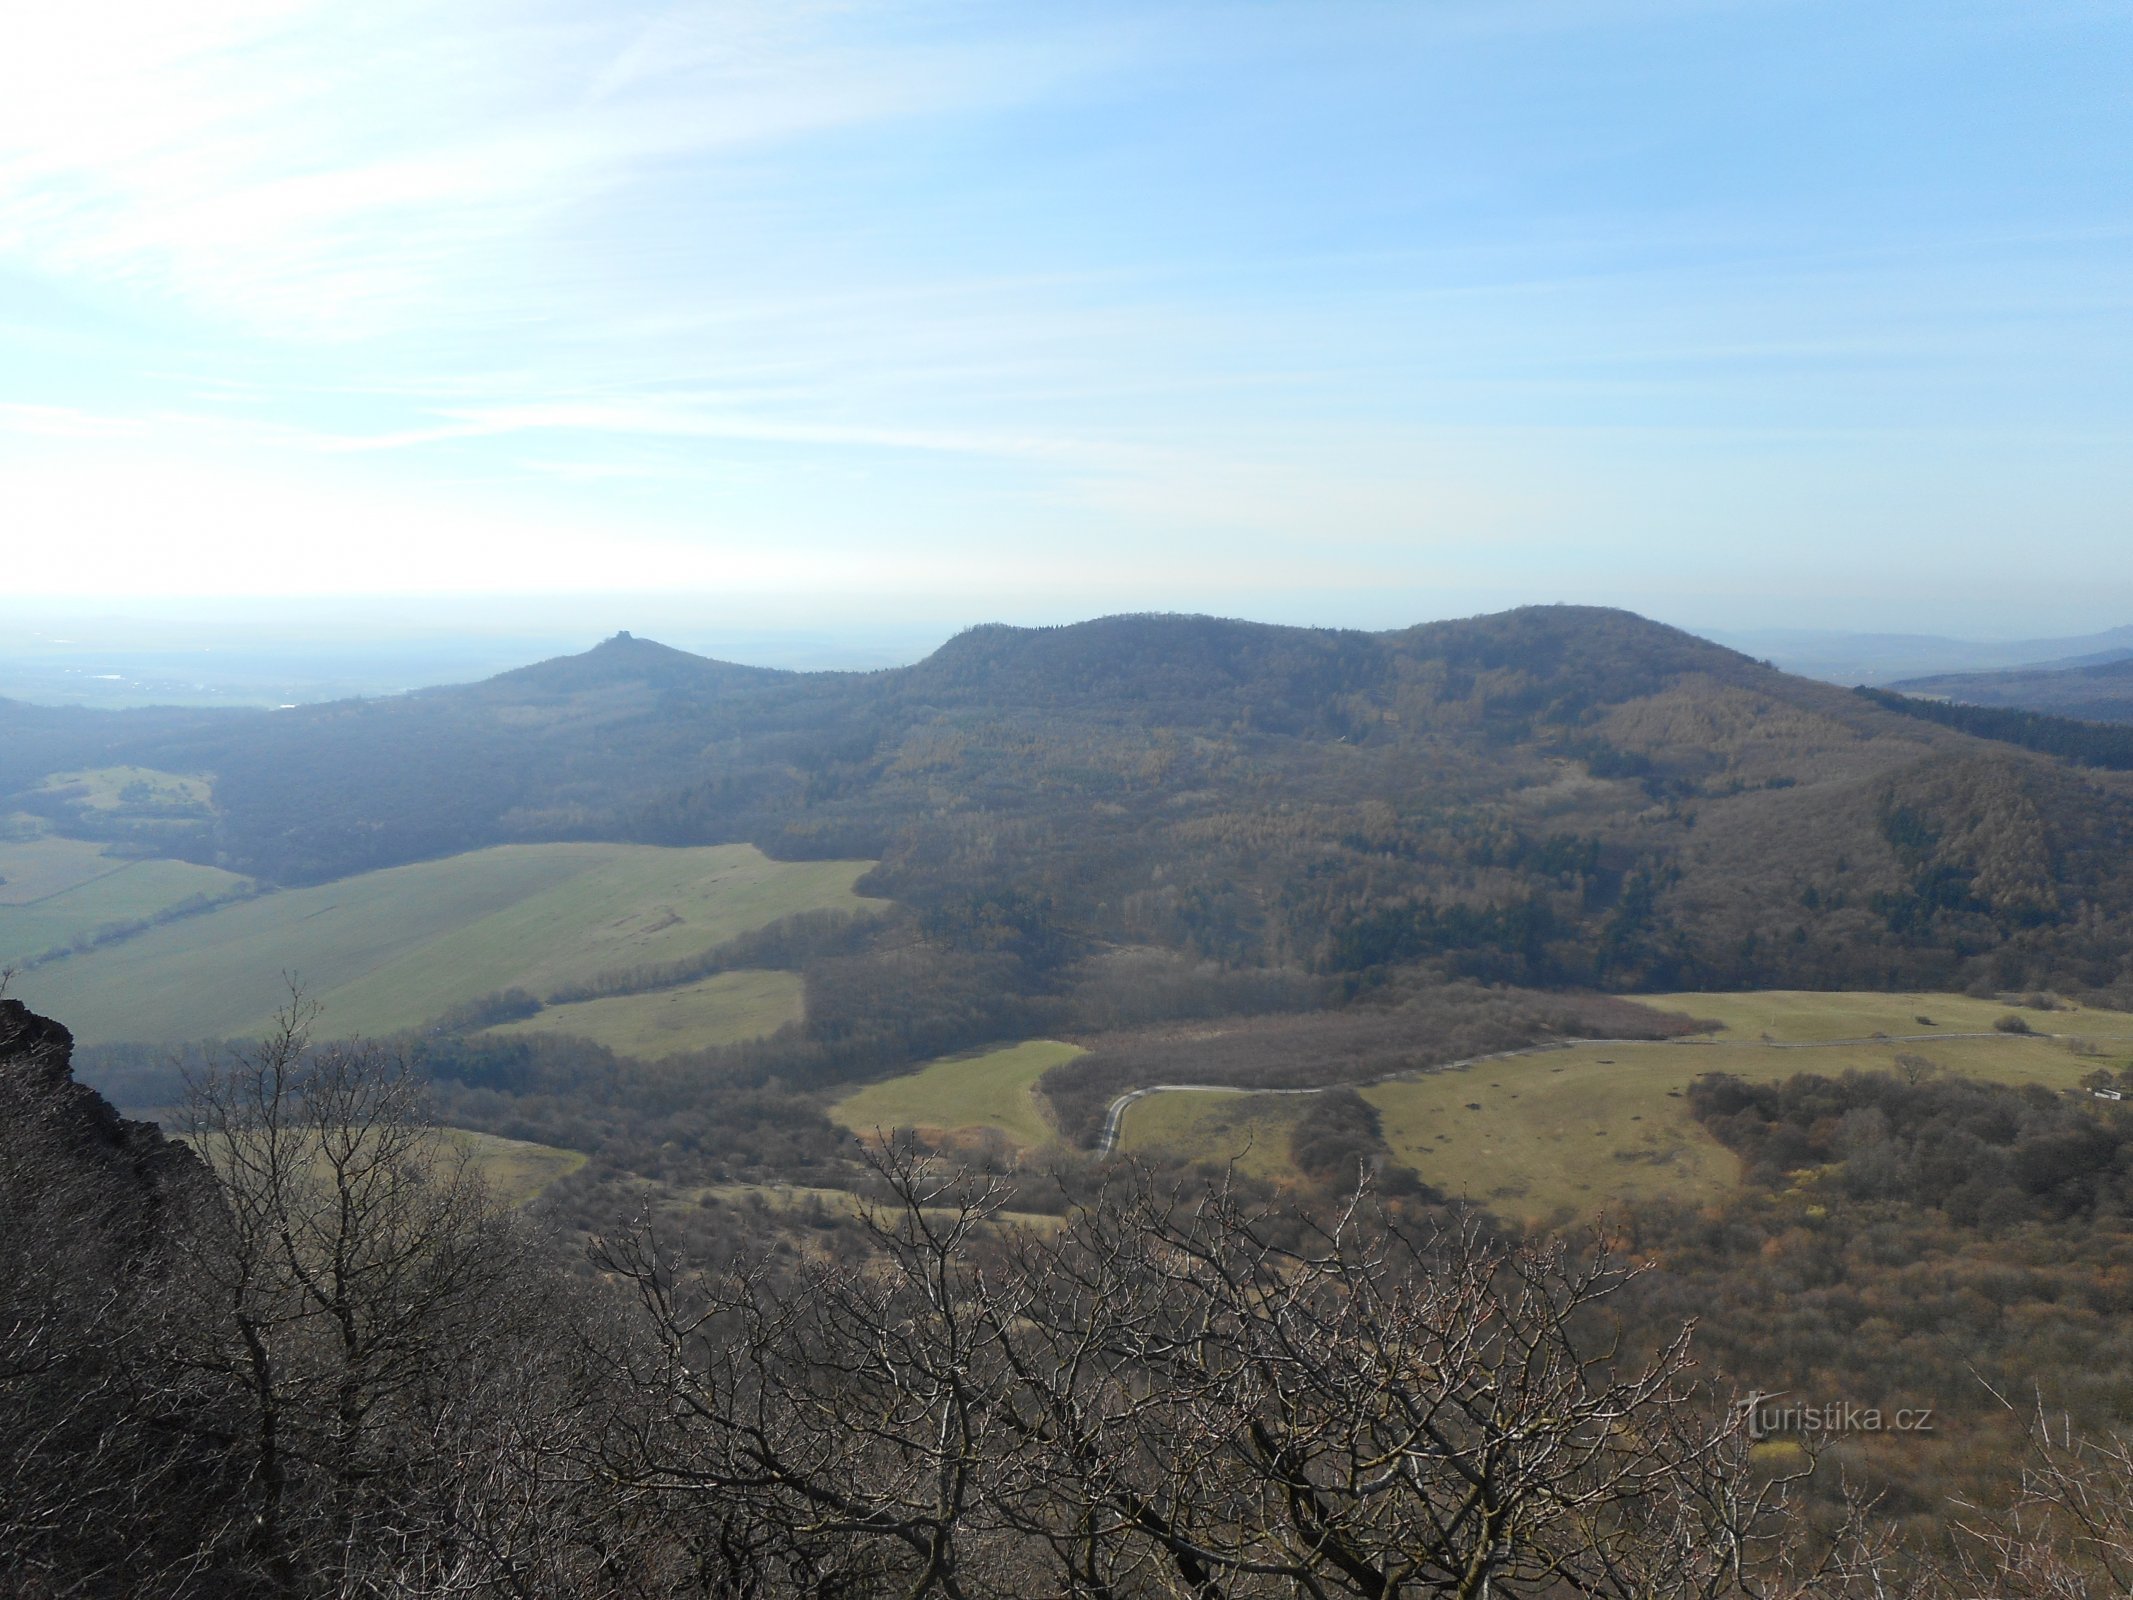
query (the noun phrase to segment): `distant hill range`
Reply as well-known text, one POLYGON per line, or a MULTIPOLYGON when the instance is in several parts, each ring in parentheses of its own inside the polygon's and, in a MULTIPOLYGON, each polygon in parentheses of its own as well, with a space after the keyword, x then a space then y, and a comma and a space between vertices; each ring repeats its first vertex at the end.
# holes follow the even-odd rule
POLYGON ((1707 631, 1707 636, 1789 671, 1844 685, 1895 686, 1933 676, 2070 668, 2133 659, 2133 625, 2089 635, 2016 641, 1976 641, 1929 635, 1859 633, 1817 630, 1707 631))
POLYGON ((2067 718, 2133 724, 2133 650, 2050 667, 2008 671, 1941 674, 1902 681, 1892 686, 1908 695, 1941 699, 1972 705, 2033 711, 2067 718))
POLYGON ((87 837, 126 826, 39 788, 50 773, 122 766, 214 775, 213 815, 162 821, 155 848, 276 882, 303 883, 512 840, 610 839, 663 844, 753 842, 774 856, 880 860, 862 889, 912 908, 923 943, 1037 992, 1140 949, 1223 967, 1309 974, 1360 992, 1398 971, 1537 985, 1636 988, 2070 986, 2133 982, 2133 778, 1907 713, 1621 611, 1548 606, 1373 635, 1167 615, 1118 616, 1062 628, 977 627, 912 666, 867 673, 795 673, 726 665, 621 634, 594 649, 463 686, 277 711, 65 710, 0 703, 0 812, 30 810, 87 837))

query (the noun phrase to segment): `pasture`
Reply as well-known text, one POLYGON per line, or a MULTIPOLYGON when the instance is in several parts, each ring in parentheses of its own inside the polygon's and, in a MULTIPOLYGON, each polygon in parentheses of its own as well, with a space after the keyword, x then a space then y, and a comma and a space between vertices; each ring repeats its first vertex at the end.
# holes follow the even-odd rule
MULTIPOLYGON (((512 1207, 529 1202, 550 1184, 582 1167, 589 1157, 579 1151, 460 1128, 444 1128, 437 1131, 449 1145, 464 1152, 495 1198, 512 1207)), ((196 1142, 174 1128, 165 1128, 171 1137, 199 1148, 196 1142)), ((324 1174, 323 1163, 314 1155, 307 1164, 315 1174, 324 1174)), ((451 1152, 439 1152, 449 1161, 451 1152)))
POLYGON ((0 841, 0 966, 37 956, 116 925, 153 917, 195 897, 226 898, 249 887, 248 879, 214 868, 166 859, 132 860, 111 856, 101 844, 47 835, 0 841))
MULTIPOLYGON (((1693 1203, 1718 1196, 1738 1183, 1738 1163, 1689 1116, 1685 1090, 1696 1077, 1716 1070, 1769 1081, 1801 1072, 1932 1070, 1987 1080, 2071 1090, 2088 1070, 2133 1063, 2133 1015, 2092 1009, 2021 1013, 2038 1032, 2027 1037, 1991 1031, 2009 1006, 1956 995, 1693 994, 1653 997, 1653 1003, 1725 1022, 1714 1034, 1660 1043, 1588 1043, 1541 1050, 1363 1086, 1358 1092, 1378 1110, 1388 1153, 1436 1187, 1516 1219, 1547 1223, 1596 1215, 1622 1203, 1664 1196, 1693 1203)), ((1214 1092, 1165 1092, 1140 1099, 1124 1114, 1120 1144, 1128 1152, 1167 1148, 1277 1178, 1288 1171, 1287 1136, 1306 1098, 1214 1092)))
POLYGON ((496 1035, 555 1034, 587 1038, 622 1055, 650 1059, 761 1037, 804 1018, 804 984, 797 972, 749 970, 725 973, 674 988, 633 995, 607 997, 546 1008, 538 1014, 487 1030, 496 1035))
POLYGON ((1051 1040, 1031 1040, 974 1055, 945 1058, 912 1073, 867 1086, 831 1106, 831 1119, 865 1137, 907 1128, 932 1137, 953 1134, 974 1135, 991 1128, 1026 1152, 1057 1141, 1057 1131, 1036 1093, 1037 1080, 1050 1068, 1084 1053, 1080 1047, 1051 1040))
POLYGON ((1189 1152, 1200 1160, 1234 1165, 1252 1176, 1277 1181, 1294 1175, 1289 1153, 1290 1134, 1296 1120, 1309 1103, 1309 1097, 1217 1090, 1181 1090, 1149 1095, 1128 1107, 1120 1126, 1119 1149, 1134 1153, 1148 1153, 1161 1149, 1189 1152))
POLYGON ((581 1168, 589 1158, 579 1151, 463 1129, 448 1129, 446 1135, 466 1149, 493 1194, 508 1204, 521 1205, 533 1199, 549 1184, 581 1168))
POLYGON ((678 849, 616 844, 541 844, 501 846, 244 900, 25 973, 16 980, 16 995, 92 1043, 245 1037, 264 1032, 287 995, 284 973, 322 1007, 317 1036, 383 1035, 424 1025, 459 1004, 514 986, 543 997, 558 986, 700 955, 742 932, 802 910, 867 908, 852 886, 872 863, 856 861, 775 862, 746 844, 678 849))
POLYGON ((1721 1023, 1715 1038, 1784 1042, 1824 1042, 1882 1035, 1923 1045, 1943 1034, 1993 1032, 1994 1022, 2013 1011, 2039 1033, 2118 1035, 2133 1039, 2133 1015, 2060 1003, 2064 1009, 2038 1012, 1999 1000, 1948 994, 1790 991, 1766 991, 1728 994, 1667 994, 1636 997, 1646 1004, 1721 1023))
POLYGON ((63 795, 91 811, 147 810, 168 814, 212 811, 212 781, 207 776, 169 772, 138 766, 113 767, 52 774, 40 786, 41 793, 63 795))

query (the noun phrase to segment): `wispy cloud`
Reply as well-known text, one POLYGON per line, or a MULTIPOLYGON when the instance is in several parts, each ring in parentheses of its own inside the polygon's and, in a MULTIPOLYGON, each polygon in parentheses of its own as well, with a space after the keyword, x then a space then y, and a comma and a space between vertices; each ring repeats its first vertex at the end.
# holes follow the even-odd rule
POLYGON ((75 0, 12 9, 0 45, 0 517, 39 553, 10 583, 336 584, 356 569, 387 588, 474 582, 487 569, 568 588, 574 548, 680 581, 1059 582, 1077 562, 1127 605, 1160 568, 1166 604, 1239 571, 1276 588, 1446 572, 1453 549, 1519 583, 1606 572, 1617 596, 1734 559, 1745 606, 1883 548, 1891 565, 1969 572, 1993 594, 2010 529, 2080 555, 2122 543, 2133 365, 2128 263, 2124 12, 2081 0, 1859 8, 1834 0, 1329 0, 1308 7, 991 0, 364 0, 75 0))
POLYGON ((936 39, 867 25, 865 13, 755 1, 585 12, 501 5, 448 14, 391 0, 356 8, 305 0, 209 0, 181 7, 92 1, 18 12, 0 62, 0 253, 54 273, 118 279, 177 296, 202 313, 279 333, 338 339, 527 313, 507 298, 541 259, 570 264, 539 285, 547 311, 585 265, 566 232, 574 215, 676 161, 701 161, 845 128, 1015 102, 1085 70, 1102 49, 1091 34, 936 39))
POLYGON ((149 426, 140 419, 61 406, 0 402, 0 435, 13 434, 35 439, 108 440, 142 436, 149 426))
MULTIPOLYGON (((641 438, 716 439, 775 444, 822 444, 886 450, 1086 462, 1117 462, 1119 450, 1080 439, 996 430, 945 430, 796 420, 670 405, 569 403, 494 407, 457 413, 458 421, 435 432, 437 438, 467 434, 496 435, 535 431, 612 434, 641 438)), ((407 442, 420 442, 420 434, 409 436, 407 442)))

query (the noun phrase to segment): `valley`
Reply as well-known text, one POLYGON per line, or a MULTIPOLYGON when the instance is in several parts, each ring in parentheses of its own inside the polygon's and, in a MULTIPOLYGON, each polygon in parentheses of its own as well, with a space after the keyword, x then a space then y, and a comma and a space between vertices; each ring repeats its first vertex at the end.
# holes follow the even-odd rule
POLYGON ((263 1031, 294 981, 320 1010, 316 1033, 410 1039, 462 1127, 638 1162, 661 1182, 851 1181, 854 1132, 914 1128, 987 1161, 1086 1160, 1117 1152, 1245 1164, 1270 1183, 1322 1182, 1289 1159, 1292 1137, 1334 1149, 1374 1120, 1374 1160, 1527 1221, 1725 1188, 1724 1153, 1684 1119, 1685 1085, 1723 1059, 1769 1074, 1884 1064, 1907 1032, 1949 1070, 2056 1081, 2075 1012, 2039 1013, 2035 1039, 1991 1034, 2009 992, 2133 993, 2133 779, 1934 723, 1616 611, 1543 607, 1377 634, 1140 615, 1052 629, 974 628, 914 666, 867 674, 777 672, 706 660, 631 636, 472 684, 286 711, 0 707, 0 944, 20 966, 9 992, 67 1023, 129 1104, 168 1105, 178 1080, 154 1053, 263 1031), (1272 1091, 1356 1089, 1354 1106, 1272 1091), (1452 1073, 1452 1062, 1552 1047, 1452 1073))
POLYGON ((117 856, 99 842, 59 837, 18 825, 15 837, 0 836, 0 968, 140 931, 144 924, 205 903, 230 900, 250 891, 250 881, 236 874, 190 862, 117 856))
MULTIPOLYGON (((102 1051, 254 1036, 298 983, 324 1036, 420 1036, 440 1085, 489 1131, 594 1149, 613 1132, 779 1085, 791 1148, 834 1149, 837 1130, 914 1129, 991 1161, 1118 1151, 1244 1165, 1270 1182, 1304 1182, 1288 1148, 1333 1113, 1290 1089, 1356 1089, 1386 1164, 1527 1221, 1725 1189, 1730 1160, 1685 1114, 1685 1085, 1723 1061, 1763 1075, 1880 1067, 1922 1053, 1948 1071, 2058 1084, 2080 1075, 2063 1035, 2087 1025, 2108 1053, 2117 1022, 2107 1013, 2035 1012, 2035 1036, 1995 1034, 2005 991, 2133 988, 2133 784, 1794 677, 1620 612, 1532 609, 1378 635, 1133 616, 1050 630, 972 629, 915 666, 871 674, 773 672, 705 660, 630 636, 472 685, 282 712, 0 708, 0 798, 14 819, 0 848, 0 950, 22 965, 11 990, 102 1051)), ((159 1103, 174 1079, 130 1064, 120 1078, 159 1103)), ((665 1140, 660 1165, 689 1167, 688 1141, 665 1140)))
MULTIPOLYGON (((1357 1079, 1300 1089, 1271 1080, 1261 1088, 1139 1085, 1111 1104, 1121 1152, 1238 1169, 1279 1185, 1305 1184, 1290 1147, 1315 1095, 1353 1090, 1376 1116, 1383 1161, 1410 1169, 1428 1187, 1535 1227, 1570 1224, 1658 1198, 1691 1205, 1724 1200, 1740 1185, 1739 1161, 1691 1117, 1686 1094, 1693 1081, 1715 1072, 1771 1083, 1799 1073, 1872 1073, 1927 1080, 1942 1075, 2077 1094, 2086 1074, 2133 1067, 2133 1013, 2055 1002, 2052 1010, 2012 1009, 2007 1002, 1946 993, 1774 992, 1647 995, 1642 1003, 1706 1023, 1700 1032, 1666 1040, 1570 1040, 1370 1080, 1357 1079)), ((1038 1158, 1062 1142, 1038 1083, 1045 1071, 1083 1054, 1076 1046, 1040 1041, 928 1065, 858 1092, 831 1108, 835 1120, 858 1133, 914 1128, 947 1148, 971 1150, 998 1136, 1022 1159, 1038 1158)))
POLYGON ((1380 634, 1129 616, 1057 629, 975 628, 913 666, 866 674, 771 672, 700 659, 630 636, 475 684, 277 711, 0 707, 0 947, 10 1027, 39 1036, 18 1001, 72 1030, 71 1071, 131 1114, 176 1126, 189 1075, 234 1058, 300 987, 317 1041, 374 1037, 506 1211, 581 1275, 584 1248, 638 1224, 689 1257, 871 1286, 884 1254, 948 1239, 958 1261, 1049 1249, 1143 1203, 1288 1236, 1371 1179, 1363 1211, 1430 1237, 1578 1248, 1598 1223, 1639 1265, 1618 1314, 1632 1341, 1699 1319, 1703 1368, 1720 1385, 1937 1395, 1952 1438, 1910 1456, 1852 1449, 1845 1467, 1897 1496, 1988 1492, 2018 1441, 1967 1385, 2036 1386, 2093 1420, 2129 1415, 2133 1126, 2116 1095, 2133 1094, 2133 788, 2117 730, 1813 684, 1623 612, 1536 608, 1380 634))
POLYGON ((0 82, 0 1600, 2133 1600, 2133 95, 2133 4, 912 4, 334 5, 14 6, 0 82))
POLYGON ((2015 709, 2095 722, 2122 724, 2133 722, 2133 654, 2121 648, 2085 659, 2022 669, 1959 672, 1909 678, 1891 686, 1908 695, 1953 701, 1981 707, 2015 709))
MULTIPOLYGON (((1771 1083, 1799 1073, 1900 1072, 1899 1058, 1922 1059, 1950 1075, 2008 1084, 2036 1083, 2069 1094, 2095 1066, 2133 1063, 2133 1015, 2089 1019, 2119 1031, 2098 1037, 2099 1057, 2076 1056, 2063 1038, 1986 1036, 1935 1043, 1777 1042, 1728 1038, 1571 1044, 1360 1088, 1360 1097, 1378 1113, 1386 1157, 1448 1196, 1536 1227, 1568 1225, 1655 1198, 1695 1205, 1725 1198, 1739 1186, 1738 1162, 1690 1117, 1685 1096, 1690 1083, 1713 1071, 1771 1083)), ((1287 1145, 1304 1107, 1288 1098, 1242 1092, 1171 1091, 1135 1101, 1123 1119, 1121 1148, 1134 1155, 1167 1152, 1218 1164, 1234 1156, 1247 1170, 1276 1181, 1299 1181, 1287 1145)), ((1699 1007, 1753 999, 1746 996, 1693 996, 1699 1007)), ((1801 1013, 1811 1028, 1841 1027, 1842 1019, 1801 1013)))

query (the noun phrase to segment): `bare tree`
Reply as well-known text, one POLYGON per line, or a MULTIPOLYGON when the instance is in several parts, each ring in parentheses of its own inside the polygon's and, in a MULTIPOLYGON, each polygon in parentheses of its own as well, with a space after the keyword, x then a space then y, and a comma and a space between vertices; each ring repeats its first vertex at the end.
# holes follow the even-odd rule
POLYGON ((868 1218, 883 1259, 858 1263, 810 1262, 781 1282, 766 1264, 692 1275, 646 1231, 595 1245, 596 1263, 634 1290, 641 1319, 617 1352, 640 1403, 608 1441, 610 1467, 694 1520, 726 1568, 713 1592, 834 1594, 886 1592, 959 1596, 969 1593, 964 1546, 985 1501, 979 1481, 997 1384, 994 1333, 970 1294, 969 1251, 997 1205, 994 1185, 954 1188, 909 1165, 893 1212, 868 1218))
POLYGON ((1895 1058, 1895 1068, 1905 1082, 1914 1086, 1938 1075, 1941 1070, 1940 1065, 1928 1057, 1913 1052, 1899 1052, 1895 1058))
POLYGON ((1800 1479, 1760 1467, 1742 1421, 1697 1386, 1687 1331, 1653 1350, 1625 1346, 1612 1302, 1633 1275, 1599 1243, 1507 1242, 1440 1212, 1380 1207, 1364 1192, 1317 1218, 1224 1186, 1170 1189, 1131 1167, 1068 1205, 1058 1225, 1010 1226, 1007 1186, 899 1149, 878 1152, 864 1248, 839 1254, 836 1235, 704 1271, 676 1258, 647 1227, 595 1244, 584 1282, 561 1273, 549 1242, 484 1191, 462 1140, 429 1124, 407 1064, 368 1045, 309 1045, 300 1003, 265 1041, 195 1084, 190 1157, 66 1080, 65 1033, 0 1000, 0 1589, 27 1594, 709 1597, 738 1600, 1055 1595, 1091 1600, 1569 1596, 1688 1600, 2133 1594, 2133 1450, 2035 1425, 2036 1454, 2011 1505, 1965 1510, 1952 1569, 1904 1564, 1891 1527, 1854 1499, 1838 1529, 1809 1536, 1792 1500, 1800 1479))
POLYGON ((690 1275, 642 1235, 602 1245, 599 1264, 634 1291, 642 1324, 628 1376, 642 1400, 636 1432, 610 1439, 612 1469, 723 1529, 747 1528, 745 1593, 1172 1595, 1193 1597, 1578 1594, 1697 1597, 1839 1593, 1865 1552, 1848 1540, 1807 1560, 1785 1502, 1790 1485, 1753 1469, 1736 1417, 1711 1411, 1689 1381, 1686 1336, 1641 1359, 1591 1334, 1624 1274, 1602 1253, 1491 1244, 1469 1227, 1410 1235, 1357 1200, 1319 1227, 1248 1208, 1224 1190, 1187 1204, 1145 1181, 1098 1195, 1055 1232, 998 1229, 998 1183, 960 1179, 902 1151, 879 1164, 891 1202, 869 1220, 874 1258, 690 1275))
POLYGON ((561 1280, 547 1270, 530 1232, 487 1192, 465 1146, 424 1118, 419 1083, 404 1061, 365 1043, 309 1046, 312 1010, 295 996, 266 1041, 192 1084, 188 1136, 217 1180, 214 1200, 189 1231, 186 1326, 197 1331, 187 1358, 229 1386, 223 1435, 247 1466, 248 1563, 276 1592, 334 1592, 368 1585, 397 1593, 540 1592, 525 1581, 555 1554, 545 1538, 556 1499, 542 1479, 557 1415, 543 1406, 570 1388, 570 1374, 556 1371, 553 1309, 561 1280))
POLYGON ((1020 1393, 1043 1401, 1029 1428, 1066 1444, 1034 1507, 1076 1506, 1077 1533, 1115 1526, 1121 1564, 1110 1578, 1085 1562, 1087 1592, 1116 1592, 1126 1572, 1159 1567, 1168 1586, 1187 1595, 1460 1595, 1564 1591, 1629 1595, 1775 1592, 1786 1535, 1782 1483, 1750 1471, 1735 1418, 1709 1415, 1687 1378, 1687 1334, 1641 1361, 1593 1332, 1624 1275, 1603 1252, 1493 1245, 1469 1225, 1410 1235, 1356 1198, 1322 1227, 1247 1208, 1225 1189, 1185 1206, 1144 1184, 1122 1203, 1090 1207, 1060 1239, 1026 1241, 1018 1281, 1071 1286, 1065 1297, 1037 1296, 998 1328, 1004 1346, 1016 1350, 1020 1393))
POLYGON ((2029 1449, 2017 1491, 2004 1506, 1963 1505, 1956 1523, 1959 1566, 1951 1589, 1991 1593, 2012 1600, 2086 1600, 2093 1596, 2133 1596, 2133 1442, 2116 1435, 2089 1439, 2075 1434, 2067 1418, 2053 1419, 2039 1400, 2027 1425, 2029 1449))

